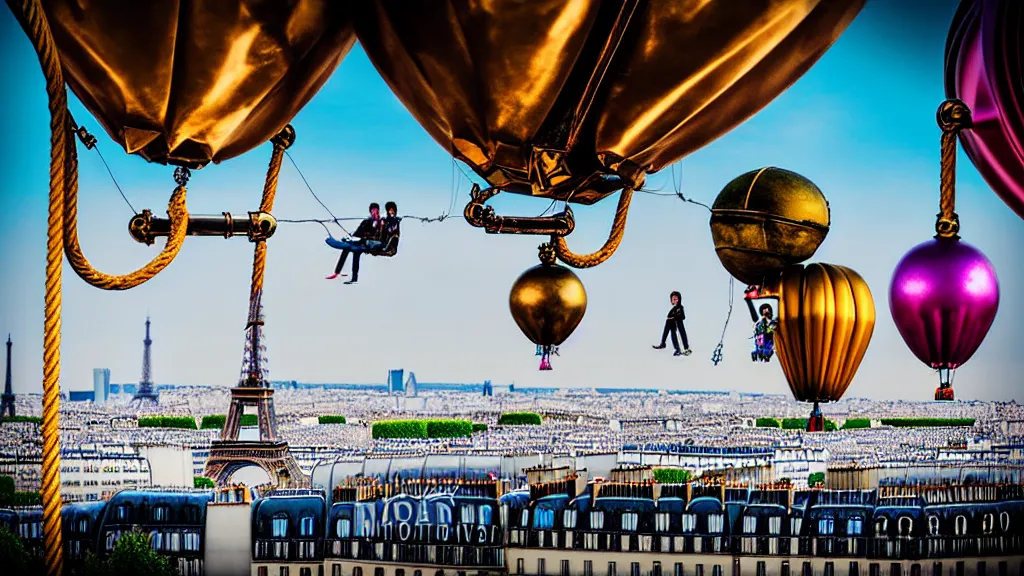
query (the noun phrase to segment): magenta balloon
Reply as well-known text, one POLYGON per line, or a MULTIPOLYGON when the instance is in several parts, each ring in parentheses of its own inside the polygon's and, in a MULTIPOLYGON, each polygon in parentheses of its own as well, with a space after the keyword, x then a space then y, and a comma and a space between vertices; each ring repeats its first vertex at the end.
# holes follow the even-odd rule
POLYGON ((1024 0, 962 0, 953 21, 947 40, 945 67, 947 97, 961 99, 972 111, 974 127, 961 132, 961 141, 969 157, 990 186, 1020 217, 1024 218, 1024 81, 1024 0))
POLYGON ((903 257, 895 269, 890 287, 889 305, 893 319, 903 339, 918 359, 933 368, 957 368, 969 360, 985 338, 995 318, 999 303, 999 287, 995 269, 985 255, 971 245, 959 240, 939 238, 917 245, 903 257))

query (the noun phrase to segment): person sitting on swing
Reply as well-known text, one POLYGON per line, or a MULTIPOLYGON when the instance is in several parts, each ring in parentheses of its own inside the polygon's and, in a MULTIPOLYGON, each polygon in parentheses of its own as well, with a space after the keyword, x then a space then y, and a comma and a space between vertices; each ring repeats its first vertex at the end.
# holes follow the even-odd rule
POLYGON ((353 253, 352 272, 351 279, 344 284, 352 284, 357 283, 358 279, 360 259, 363 252, 377 250, 384 246, 381 240, 383 229, 383 222, 380 216, 380 206, 375 202, 369 205, 369 217, 363 220, 352 235, 354 238, 338 240, 328 236, 326 243, 330 246, 342 250, 333 274, 325 277, 329 280, 342 276, 341 271, 350 253, 353 253))
POLYGON ((397 204, 392 201, 385 202, 385 217, 383 218, 382 233, 382 244, 384 248, 390 248, 397 242, 400 235, 400 226, 401 218, 397 214, 397 204))
POLYGON ((672 306, 667 316, 660 344, 653 346, 653 348, 658 350, 666 348, 666 341, 670 334, 674 350, 674 356, 689 355, 692 353, 688 344, 688 340, 684 325, 685 315, 683 307, 681 303, 681 294, 677 290, 670 293, 670 301, 672 306), (677 330, 682 341, 683 350, 680 349, 676 334, 677 330))
POLYGON ((777 322, 773 317, 773 311, 771 305, 766 303, 761 305, 759 309, 760 317, 755 323, 754 328, 754 337, 755 347, 751 354, 753 361, 770 362, 774 352, 774 333, 777 326, 777 322))

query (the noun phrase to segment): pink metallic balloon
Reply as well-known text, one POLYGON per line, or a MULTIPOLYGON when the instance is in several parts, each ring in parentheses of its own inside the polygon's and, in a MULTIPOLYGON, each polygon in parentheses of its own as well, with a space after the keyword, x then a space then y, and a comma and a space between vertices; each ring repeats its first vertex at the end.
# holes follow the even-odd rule
POLYGON ((958 239, 936 238, 923 243, 910 250, 897 265, 892 278, 889 301, 892 317, 904 341, 919 360, 935 369, 955 369, 969 360, 985 338, 995 318, 999 303, 999 285, 993 265, 978 249, 958 239))
POLYGON ((961 99, 972 111, 974 127, 960 132, 960 139, 969 157, 989 185, 1018 215, 1024 218, 1024 81, 1024 3, 1020 0, 962 0, 953 21, 947 40, 945 67, 947 97, 961 99))

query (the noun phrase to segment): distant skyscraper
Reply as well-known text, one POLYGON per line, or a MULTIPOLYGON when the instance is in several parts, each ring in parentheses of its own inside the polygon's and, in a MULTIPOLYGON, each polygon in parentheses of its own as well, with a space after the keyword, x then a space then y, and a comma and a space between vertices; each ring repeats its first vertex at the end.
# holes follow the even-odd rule
POLYGON ((132 400, 132 403, 144 404, 146 403, 157 404, 159 399, 158 394, 155 390, 152 382, 151 371, 151 347, 152 341, 150 337, 150 320, 148 316, 145 323, 146 331, 144 342, 144 349, 142 375, 138 388, 132 400))
POLYGON ((389 370, 388 375, 388 394, 397 394, 405 391, 405 387, 403 379, 404 375, 404 369, 399 369, 395 370, 389 370))
POLYGON ((0 417, 7 415, 13 418, 16 414, 15 409, 15 398, 12 387, 12 356, 11 358, 12 342, 9 334, 6 344, 7 348, 5 388, 0 405, 0 417))
POLYGON ((414 372, 410 372, 405 386, 406 392, 407 397, 417 397, 417 384, 414 372))
POLYGON ((109 398, 110 394, 110 369, 104 368, 94 368, 93 374, 94 392, 94 404, 105 404, 109 398))

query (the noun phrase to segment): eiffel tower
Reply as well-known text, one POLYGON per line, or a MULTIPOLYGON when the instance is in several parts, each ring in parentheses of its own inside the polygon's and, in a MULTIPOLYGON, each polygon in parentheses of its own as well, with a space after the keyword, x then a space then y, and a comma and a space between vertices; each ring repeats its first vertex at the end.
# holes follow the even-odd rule
POLYGON ((7 348, 5 388, 0 403, 0 417, 7 416, 14 418, 16 416, 15 407, 15 396, 12 389, 12 368, 11 364, 12 360, 11 352, 12 348, 12 342, 9 334, 6 344, 7 348))
POLYGON ((305 484, 305 477, 291 453, 287 443, 277 437, 273 395, 274 391, 269 381, 262 329, 264 324, 262 315, 261 294, 257 293, 251 298, 246 333, 246 340, 239 383, 231 390, 232 398, 220 439, 212 443, 204 474, 220 485, 226 484, 232 474, 243 467, 255 465, 267 472, 272 483, 280 487, 300 487, 305 484), (242 416, 247 406, 255 406, 257 411, 259 434, 259 441, 242 441, 238 439, 242 416))
POLYGON ((150 405, 157 405, 159 402, 159 397, 153 386, 151 374, 151 349, 152 341, 150 337, 150 318, 147 316, 145 324, 146 330, 144 346, 142 376, 136 393, 130 403, 135 406, 150 405))

